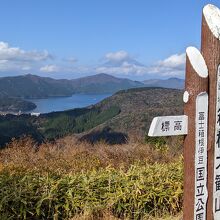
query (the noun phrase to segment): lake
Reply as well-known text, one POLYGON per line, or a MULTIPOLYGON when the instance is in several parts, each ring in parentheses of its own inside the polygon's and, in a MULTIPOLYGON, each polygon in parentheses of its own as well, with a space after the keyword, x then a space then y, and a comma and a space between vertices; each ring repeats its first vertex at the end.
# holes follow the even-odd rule
POLYGON ((85 107, 90 105, 95 104, 108 97, 112 95, 113 94, 93 94, 89 95, 81 94, 75 94, 70 97, 58 97, 54 98, 38 99, 28 99, 28 101, 30 101, 36 104, 37 106, 37 108, 29 112, 33 112, 46 113, 56 111, 62 111, 75 108, 80 108, 85 107))

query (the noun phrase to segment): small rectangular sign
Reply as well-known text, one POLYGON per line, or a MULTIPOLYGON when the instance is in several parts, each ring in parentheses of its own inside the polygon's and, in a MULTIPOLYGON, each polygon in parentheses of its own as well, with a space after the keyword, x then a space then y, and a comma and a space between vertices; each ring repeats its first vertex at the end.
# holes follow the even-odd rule
POLYGON ((183 115, 179 116, 171 116, 155 117, 152 122, 149 131, 148 136, 167 136, 182 135, 186 135, 188 131, 188 118, 186 115, 183 115))
POLYGON ((207 140, 208 106, 208 93, 204 92, 198 95, 196 99, 196 106, 195 129, 195 183, 194 206, 194 220, 206 220, 206 207, 208 195, 207 186, 207 140))
POLYGON ((215 131, 215 135, 214 154, 214 171, 213 190, 213 212, 214 220, 219 220, 220 218, 220 66, 218 67, 217 80, 217 86, 216 105, 216 114, 215 131))

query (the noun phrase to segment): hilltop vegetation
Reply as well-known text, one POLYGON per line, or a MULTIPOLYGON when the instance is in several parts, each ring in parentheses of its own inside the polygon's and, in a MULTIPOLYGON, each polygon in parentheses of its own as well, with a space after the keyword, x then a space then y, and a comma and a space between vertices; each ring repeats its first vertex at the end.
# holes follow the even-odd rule
POLYGON ((0 153, 0 219, 62 219, 66 220, 81 219, 115 219, 142 219, 155 220, 159 218, 164 220, 166 216, 180 216, 182 211, 183 195, 182 139, 160 139, 144 138, 152 118, 157 115, 174 114, 182 113, 182 91, 169 89, 155 88, 143 88, 121 91, 97 104, 90 107, 46 114, 36 117, 25 115, 18 116, 10 115, 0 117, 0 139, 3 145, 14 137, 19 137, 23 135, 30 135, 34 139, 26 138, 12 140, 0 153), (131 135, 142 140, 132 142, 131 135))
POLYGON ((118 106, 121 111, 117 116, 107 121, 100 126, 94 130, 100 130, 105 127, 109 127, 113 130, 127 134, 130 136, 134 135, 143 138, 149 130, 149 127, 153 117, 167 115, 179 115, 183 113, 182 91, 176 89, 154 88, 139 88, 133 89, 120 91, 108 98, 97 104, 96 106, 103 108, 107 108, 110 106, 118 106))
POLYGON ((30 139, 25 139, 14 141, 5 149, 0 152, 0 219, 7 219, 109 219, 153 219, 160 217, 164 220, 166 215, 177 215, 182 209, 183 183, 183 174, 182 159, 179 154, 174 155, 172 147, 163 144, 163 149, 159 150, 153 145, 148 145, 141 143, 129 143, 125 145, 121 145, 109 146, 103 143, 92 145, 85 143, 80 144, 77 140, 66 138, 52 144, 43 144, 36 148, 36 144, 30 139))
POLYGON ((137 89, 132 89, 119 92, 112 96, 93 106, 85 108, 69 110, 67 111, 44 114, 38 117, 32 117, 29 115, 14 116, 10 115, 0 117, 0 137, 1 145, 3 145, 9 141, 14 137, 19 137, 23 135, 30 135, 36 140, 40 142, 47 140, 52 140, 63 137, 67 135, 77 135, 79 139, 89 141, 94 143, 101 140, 104 140, 111 144, 120 143, 125 143, 127 139, 133 136, 143 139, 148 131, 151 122, 154 117, 160 115, 173 115, 182 114, 183 109, 182 98, 182 91, 178 90, 157 88, 141 88, 137 89))

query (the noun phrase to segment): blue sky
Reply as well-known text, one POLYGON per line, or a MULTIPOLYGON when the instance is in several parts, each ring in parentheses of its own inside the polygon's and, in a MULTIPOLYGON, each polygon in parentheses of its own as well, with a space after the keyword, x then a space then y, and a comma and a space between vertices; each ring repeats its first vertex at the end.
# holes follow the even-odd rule
POLYGON ((58 78, 74 78, 104 72, 117 76, 140 80, 152 78, 184 77, 185 50, 187 46, 193 46, 200 47, 201 18, 203 6, 210 3, 220 7, 220 1, 190 0, 79 0, 0 0, 1 5, 0 22, 0 76, 25 74, 29 73, 58 78))

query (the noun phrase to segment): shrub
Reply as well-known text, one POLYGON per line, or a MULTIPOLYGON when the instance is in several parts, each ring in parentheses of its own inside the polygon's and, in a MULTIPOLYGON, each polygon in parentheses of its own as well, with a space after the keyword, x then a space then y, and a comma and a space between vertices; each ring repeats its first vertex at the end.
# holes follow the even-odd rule
POLYGON ((176 214, 182 209, 182 162, 180 159, 178 162, 169 164, 155 164, 151 165, 147 164, 143 165, 137 164, 131 165, 127 171, 109 167, 83 172, 64 174, 49 173, 45 176, 35 171, 29 172, 22 170, 12 173, 5 170, 0 173, 0 215, 5 215, 9 219, 67 219, 73 216, 89 212, 97 216, 101 211, 109 210, 115 217, 134 219, 142 219, 146 214, 157 215, 162 215, 166 213, 176 214))
POLYGON ((163 216, 167 214, 173 215, 181 211, 182 207, 183 181, 183 175, 182 158, 175 158, 169 155, 169 151, 165 154, 153 149, 146 144, 138 143, 130 143, 123 145, 118 145, 110 146, 100 142, 94 146, 87 143, 80 143, 69 137, 53 143, 48 143, 37 146, 32 139, 28 138, 13 141, 8 147, 0 151, 0 219, 65 219, 76 218, 79 216, 90 216, 90 219, 101 219, 107 213, 111 216, 122 219, 149 219, 149 216, 163 216))

